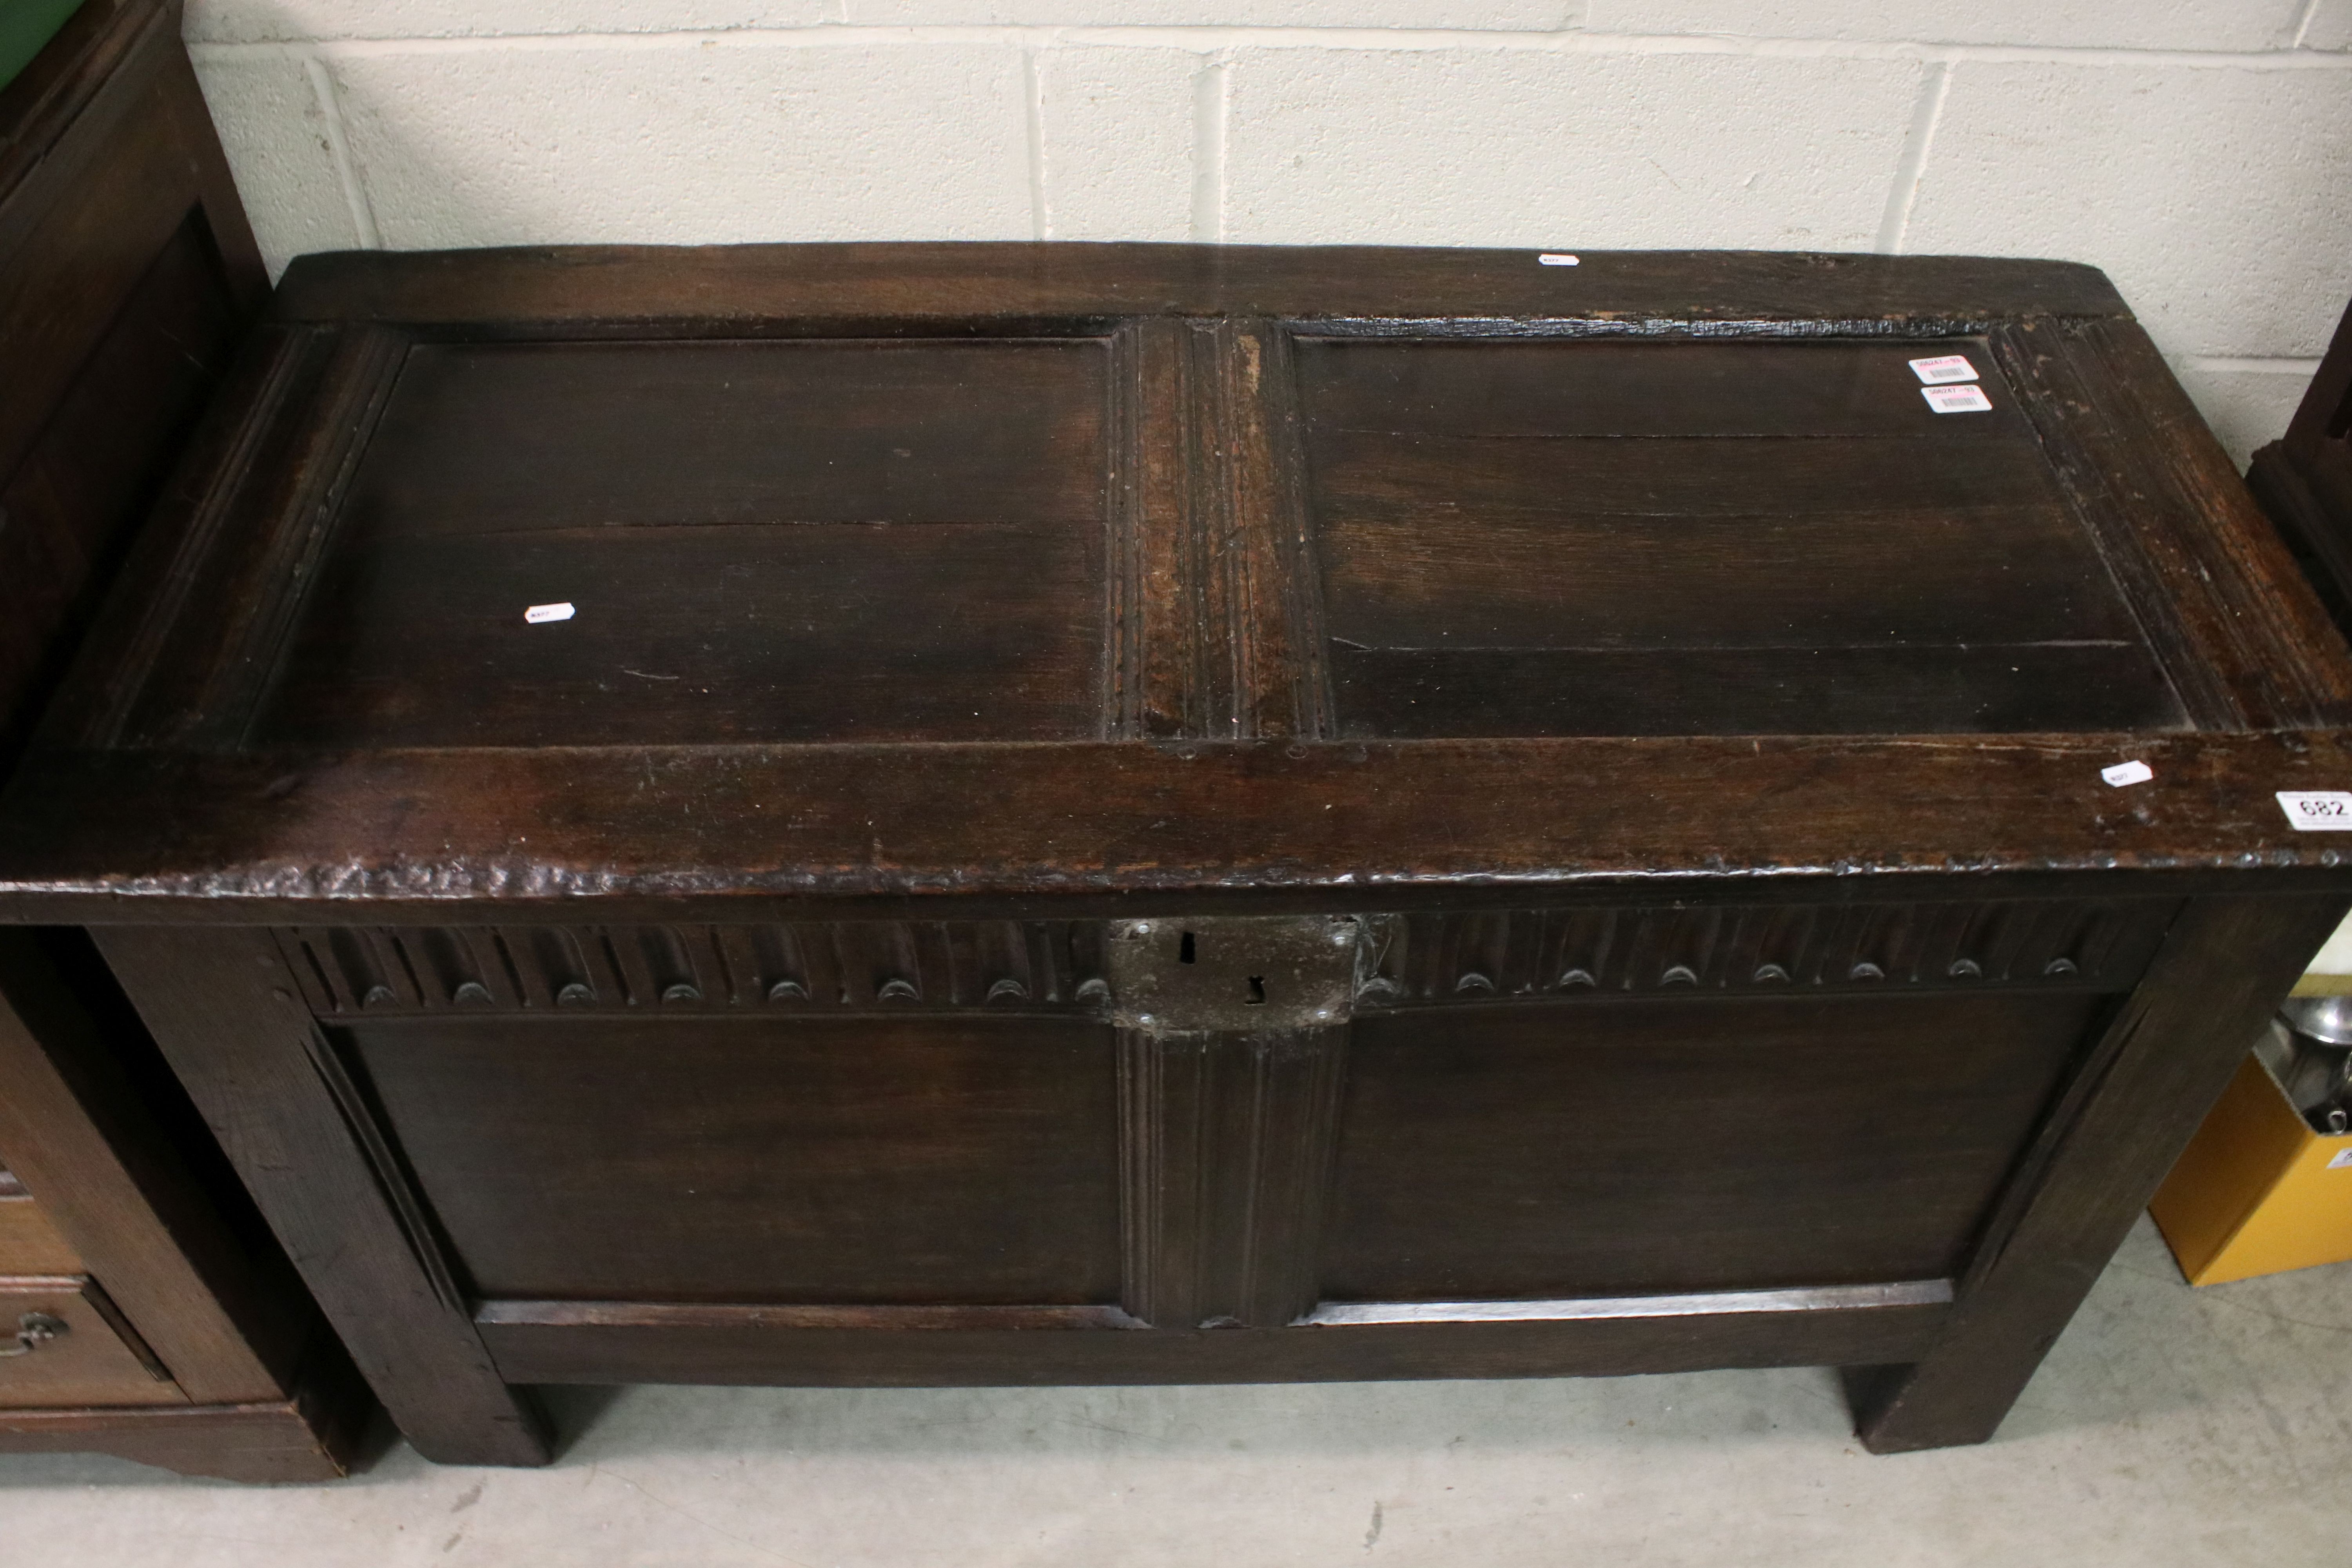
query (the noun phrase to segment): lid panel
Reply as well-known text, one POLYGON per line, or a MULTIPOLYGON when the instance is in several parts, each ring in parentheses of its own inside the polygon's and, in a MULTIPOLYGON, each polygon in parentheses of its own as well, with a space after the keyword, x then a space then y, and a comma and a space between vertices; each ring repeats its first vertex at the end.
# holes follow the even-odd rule
POLYGON ((1347 736, 1806 733, 2162 728, 2183 722, 2181 708, 2095 545, 2074 514, 1983 340, 1654 342, 1591 341, 1300 343, 1298 363, 1311 515, 1340 729, 1347 736), (1960 356, 1990 408, 1978 414, 1937 414, 1908 361, 1960 356))
POLYGON ((368 450, 255 740, 322 745, 690 743, 739 741, 1074 739, 1097 731, 1104 597, 1105 351, 1097 341, 898 343, 874 342, 424 345, 413 350, 368 450), (571 606, 562 619, 526 620, 542 605, 571 606))
POLYGON ((1480 341, 1371 341, 1308 337, 1300 342, 1302 363, 1328 378, 1318 387, 1318 418, 1339 429, 1428 436, 1514 438, 1553 437, 1912 437, 1954 441, 2032 437, 2032 429, 2005 386, 1986 384, 1993 407, 1972 419, 1935 414, 1909 360, 1962 357, 1980 385, 1999 381, 1992 355, 1984 338, 1884 340, 1864 344, 1851 339, 1606 338, 1545 343, 1480 341), (1578 357, 1563 364, 1563 349, 1578 357))
POLYGON ((1409 506, 1328 512, 1323 527, 1331 633, 1345 644, 1396 648, 1826 648, 2138 644, 2138 632, 2087 542, 2056 503, 2011 506, 1731 513, 1718 516, 1478 509, 1436 501, 1418 513, 1409 506))
POLYGON ((355 542, 550 528, 837 522, 1092 522, 1102 514, 1102 342, 1087 339, 895 342, 837 339, 792 342, 746 341, 415 345, 347 504, 345 528, 355 542))
POLYGON ((1405 738, 1510 736, 1817 735, 1917 732, 1921 712, 1938 714, 1944 732, 2036 733, 2106 731, 2115 710, 2134 702, 2172 724, 2173 694, 2143 652, 2130 647, 1995 647, 1982 648, 1674 648, 1642 652, 1541 649, 1334 649, 1332 676, 1342 721, 1350 736, 1405 738))

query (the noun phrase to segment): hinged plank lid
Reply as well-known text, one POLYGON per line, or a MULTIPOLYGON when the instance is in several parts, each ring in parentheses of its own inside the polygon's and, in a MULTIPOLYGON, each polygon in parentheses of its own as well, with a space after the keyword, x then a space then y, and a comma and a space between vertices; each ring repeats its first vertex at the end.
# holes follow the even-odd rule
POLYGON ((1468 888, 1861 870, 2328 869, 2336 857, 2270 804, 2273 791, 2352 786, 2336 734, 2352 687, 2346 650, 2144 336, 2097 273, 2053 263, 1853 257, 1587 254, 1570 269, 1517 252, 905 245, 332 256, 298 263, 232 398, 0 817, 0 885, 18 910, 92 913, 124 893, 266 908, 430 900, 1150 896, 1234 902, 1443 896, 1468 888), (2100 768, 2145 760, 2153 781, 2119 790, 2100 768))

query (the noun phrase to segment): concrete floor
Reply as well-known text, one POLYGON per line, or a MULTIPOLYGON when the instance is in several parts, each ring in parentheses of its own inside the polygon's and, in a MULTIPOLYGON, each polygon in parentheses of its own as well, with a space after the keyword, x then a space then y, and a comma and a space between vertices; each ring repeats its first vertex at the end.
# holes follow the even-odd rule
POLYGON ((653 1388, 569 1392, 559 1409, 578 1434, 557 1465, 538 1472, 434 1468, 400 1446, 338 1486, 242 1489, 93 1458, 0 1456, 0 1568, 213 1568, 629 1565, 972 1568, 986 1564, 1155 1565, 1681 1565, 1707 1568, 2216 1564, 2352 1565, 2352 1264, 2191 1291, 2144 1220, 1993 1444, 1880 1459, 1856 1448, 1831 1373, 1808 1368, 1599 1381, 1012 1391, 822 1391, 653 1388))

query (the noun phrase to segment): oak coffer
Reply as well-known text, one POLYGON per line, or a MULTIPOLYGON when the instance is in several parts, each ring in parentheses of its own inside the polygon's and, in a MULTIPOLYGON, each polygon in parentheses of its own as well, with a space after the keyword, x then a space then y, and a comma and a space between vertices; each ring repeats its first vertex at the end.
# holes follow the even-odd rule
POLYGON ((1537 1375, 1811 1363, 1846 1367, 1864 1439, 1885 1451, 1986 1438, 2349 895, 2352 657, 2149 342, 2100 274, 2072 265, 1948 258, 983 245, 316 256, 293 267, 0 810, 0 904, 12 919, 86 924, 381 1395, 425 1453, 529 1464, 548 1453, 528 1384, 637 1381, 907 1384, 1537 1375))

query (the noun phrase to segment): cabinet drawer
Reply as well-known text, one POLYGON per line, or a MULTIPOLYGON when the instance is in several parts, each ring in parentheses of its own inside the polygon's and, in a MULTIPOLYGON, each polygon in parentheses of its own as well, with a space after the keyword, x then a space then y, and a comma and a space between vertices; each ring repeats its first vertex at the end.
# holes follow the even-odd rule
POLYGON ((153 1369, 102 1292, 86 1277, 63 1276, 0 1278, 0 1353, 19 1348, 18 1330, 30 1319, 53 1324, 52 1336, 42 1339, 26 1353, 0 1356, 0 1410, 62 1406, 178 1405, 187 1401, 176 1384, 153 1369))
POLYGON ((57 1231, 42 1209, 10 1173, 0 1167, 0 1276, 72 1275, 81 1272, 80 1260, 57 1231))

